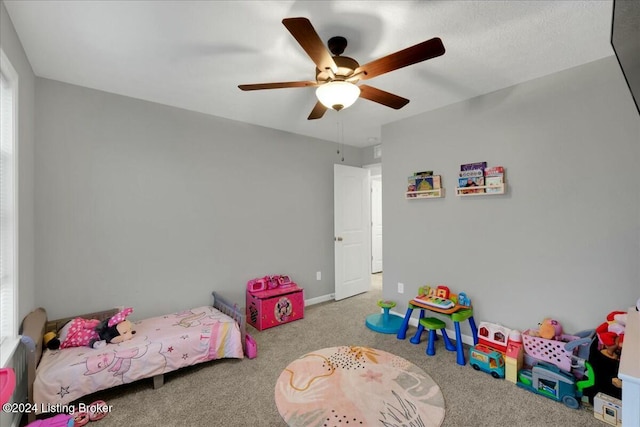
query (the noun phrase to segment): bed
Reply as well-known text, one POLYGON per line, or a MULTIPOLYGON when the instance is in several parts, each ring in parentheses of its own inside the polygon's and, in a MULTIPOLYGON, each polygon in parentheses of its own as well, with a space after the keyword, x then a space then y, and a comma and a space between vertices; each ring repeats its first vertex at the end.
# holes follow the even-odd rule
POLYGON ((42 337, 46 331, 57 331, 69 321, 76 317, 101 320, 109 318, 116 313, 117 309, 80 315, 47 322, 46 311, 42 308, 35 310, 26 316, 23 323, 22 339, 28 349, 28 392, 30 402, 41 408, 43 404, 65 405, 91 393, 146 378, 153 378, 154 389, 163 385, 163 374, 191 365, 222 358, 243 358, 245 341, 245 317, 241 310, 227 301, 219 293, 213 292, 214 306, 204 306, 133 322, 136 333, 133 339, 117 344, 109 344, 104 348, 77 347, 60 350, 42 350, 42 337))

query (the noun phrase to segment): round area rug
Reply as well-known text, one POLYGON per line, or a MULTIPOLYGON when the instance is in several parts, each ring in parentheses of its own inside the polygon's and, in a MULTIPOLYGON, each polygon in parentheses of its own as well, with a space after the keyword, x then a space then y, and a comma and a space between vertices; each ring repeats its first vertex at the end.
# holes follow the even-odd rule
POLYGON ((444 399, 439 387, 428 374, 407 360, 380 350, 364 347, 345 346, 322 349, 306 354, 289 364, 280 375, 275 387, 275 400, 279 412, 290 427, 408 426, 440 427, 445 417, 444 399))

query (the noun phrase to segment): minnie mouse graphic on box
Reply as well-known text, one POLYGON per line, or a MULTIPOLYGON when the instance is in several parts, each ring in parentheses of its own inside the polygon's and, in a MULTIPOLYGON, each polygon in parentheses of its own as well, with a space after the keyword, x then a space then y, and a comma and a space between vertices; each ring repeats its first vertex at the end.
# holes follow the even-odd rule
POLYGON ((61 328, 58 337, 54 332, 50 332, 44 335, 44 343, 47 348, 51 350, 86 346, 96 349, 105 347, 109 343, 119 343, 131 339, 135 333, 133 329, 133 325, 126 317, 133 312, 133 308, 126 308, 110 318, 102 321, 95 319, 86 319, 78 317, 70 321, 61 328))
POLYGON ((274 308, 274 315, 276 320, 280 322, 286 322, 291 315, 293 311, 293 307, 291 301, 287 297, 283 297, 279 299, 274 308))

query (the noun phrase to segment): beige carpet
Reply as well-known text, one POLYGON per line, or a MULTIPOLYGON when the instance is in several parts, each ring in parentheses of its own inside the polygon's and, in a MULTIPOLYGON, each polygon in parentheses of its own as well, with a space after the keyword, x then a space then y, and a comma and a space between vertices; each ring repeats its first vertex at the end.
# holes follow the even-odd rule
POLYGON ((411 426, 436 427, 441 426, 445 413, 443 396, 438 386, 429 375, 412 363, 396 355, 369 347, 351 346, 341 346, 312 351, 291 362, 282 372, 275 385, 275 401, 279 412, 289 427, 343 427, 351 425, 396 427, 411 426))

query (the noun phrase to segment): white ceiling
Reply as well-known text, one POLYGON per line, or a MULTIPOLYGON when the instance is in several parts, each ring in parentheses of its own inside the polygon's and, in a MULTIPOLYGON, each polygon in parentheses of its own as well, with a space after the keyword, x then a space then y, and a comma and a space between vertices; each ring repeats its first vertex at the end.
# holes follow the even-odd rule
POLYGON ((28 57, 37 76, 336 142, 343 127, 343 143, 361 147, 379 144, 381 125, 614 54, 610 44, 612 1, 366 1, 8 1, 4 2, 28 57), (350 42, 344 54, 363 64, 436 36, 442 38, 446 51, 445 55, 367 80, 367 84, 412 100, 404 109, 394 110, 364 99, 342 112, 328 111, 322 119, 310 121, 306 119, 316 101, 313 87, 242 92, 237 84, 306 80, 315 79, 315 65, 281 23, 283 17, 308 17, 323 41, 340 34, 350 42))

